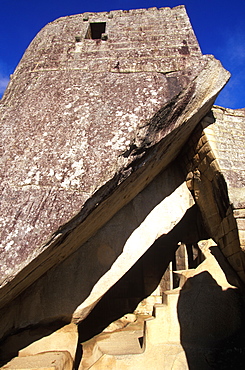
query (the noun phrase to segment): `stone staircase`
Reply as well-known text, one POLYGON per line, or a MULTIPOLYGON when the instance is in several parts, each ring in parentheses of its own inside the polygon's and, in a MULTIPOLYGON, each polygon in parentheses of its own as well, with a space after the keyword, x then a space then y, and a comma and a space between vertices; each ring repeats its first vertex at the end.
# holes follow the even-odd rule
POLYGON ((201 247, 206 259, 195 269, 176 271, 180 279, 180 287, 164 292, 162 303, 155 303, 152 316, 136 315, 136 321, 130 323, 125 327, 110 333, 102 333, 83 344, 83 356, 79 370, 85 370, 89 369, 96 370, 106 369, 121 370, 181 370, 192 369, 207 370, 215 368, 230 369, 238 359, 237 369, 240 369, 239 358, 244 344, 240 343, 239 331, 242 326, 239 317, 241 317, 238 290, 228 282, 237 278, 228 265, 221 267, 210 251, 210 244, 212 248, 216 248, 212 241, 201 247))
MULTIPOLYGON (((162 303, 158 303, 160 298, 158 290, 139 305, 134 314, 128 314, 110 325, 101 333, 82 344, 83 348, 82 358, 77 370, 100 370, 104 369, 119 370, 189 370, 229 369, 234 368, 243 370, 245 355, 245 337, 242 331, 244 327, 241 300, 241 296, 237 287, 239 286, 238 277, 225 261, 218 256, 218 248, 214 246, 213 240, 199 245, 205 257, 204 261, 194 269, 179 270, 174 272, 179 275, 179 287, 165 291, 161 299, 162 303), (154 308, 150 316, 150 307, 154 308), (236 287, 230 284, 233 280, 236 287)), ((24 369, 43 368, 58 369, 72 370, 78 341, 77 325, 71 324, 19 351, 19 356, 3 367, 3 369, 24 369)))
POLYGON ((180 288, 168 291, 165 292, 162 305, 158 303, 154 305, 153 316, 137 315, 135 322, 129 324, 124 328, 111 333, 103 333, 83 344, 83 358, 80 365, 79 370, 92 369, 140 369, 188 369, 183 348, 180 343, 180 330, 177 312, 177 304, 179 297, 180 288))

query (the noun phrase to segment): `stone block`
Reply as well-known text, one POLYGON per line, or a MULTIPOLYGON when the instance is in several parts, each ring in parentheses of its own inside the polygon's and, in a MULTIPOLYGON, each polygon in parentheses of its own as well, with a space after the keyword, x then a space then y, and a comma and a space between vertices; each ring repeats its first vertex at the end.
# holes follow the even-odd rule
POLYGON ((229 222, 227 217, 226 217, 222 220, 222 224, 224 231, 224 233, 225 235, 229 233, 231 229, 230 228, 229 222))
POLYGON ((233 215, 233 213, 229 213, 231 214, 227 213, 229 212, 228 210, 226 214, 227 214, 228 221, 230 228, 230 230, 234 230, 237 229, 237 224, 236 220, 233 215))
POLYGON ((189 180, 187 180, 186 183, 187 186, 190 191, 193 190, 193 180, 191 179, 189 180))
POLYGON ((237 218, 237 225, 240 231, 241 230, 245 230, 245 218, 237 218))
POLYGON ((209 166, 209 161, 208 163, 207 157, 204 157, 202 161, 200 162, 198 166, 199 170, 203 173, 206 171, 209 166))
POLYGON ((244 271, 245 261, 245 257, 244 253, 240 250, 240 251, 227 258, 229 262, 232 266, 237 272, 244 271))
POLYGON ((212 181, 214 177, 214 173, 210 167, 209 165, 206 170, 207 171, 203 171, 205 172, 203 173, 206 178, 210 181, 212 181))
POLYGON ((238 232, 240 243, 241 245, 245 245, 245 230, 238 230, 238 232))
POLYGON ((207 141, 198 151, 198 153, 201 161, 205 156, 206 156, 208 152, 210 152, 211 149, 209 144, 207 141))
POLYGON ((193 162, 193 166, 196 167, 199 165, 200 161, 200 156, 198 153, 194 155, 192 160, 193 162))
POLYGON ((233 214, 234 212, 234 217, 237 218, 245 218, 245 209, 234 209, 233 214))
POLYGON ((234 240, 235 241, 228 243, 230 244, 226 244, 222 250, 222 252, 226 258, 227 257, 234 255, 236 253, 240 252, 240 244, 239 239, 238 239, 234 240))
POLYGON ((221 250, 223 250, 225 246, 223 239, 224 238, 220 238, 218 241, 218 245, 221 250))
POLYGON ((231 230, 229 233, 224 236, 225 240, 225 242, 227 245, 231 243, 232 243, 237 240, 237 241, 239 240, 238 235, 238 233, 236 229, 235 230, 231 230))
POLYGON ((216 159, 214 160, 210 163, 210 167, 213 171, 214 173, 216 172, 220 172, 218 161, 216 159))
POLYGON ((212 150, 211 150, 207 152, 206 155, 207 160, 209 164, 215 159, 215 158, 214 154, 212 150))
POLYGON ((201 137, 198 142, 196 146, 196 151, 200 152, 200 151, 203 146, 204 145, 208 142, 207 141, 206 135, 205 135, 201 137))
POLYGON ((225 234, 224 229, 222 224, 221 222, 217 230, 217 234, 216 236, 218 240, 222 238, 225 234))
POLYGON ((23 370, 21 369, 30 370, 38 369, 43 370, 73 370, 73 361, 69 352, 63 352, 54 351, 41 353, 35 355, 22 357, 17 357, 12 360, 1 368, 8 370, 23 370))
POLYGON ((164 300, 165 304, 156 304, 154 307, 154 314, 155 318, 153 319, 146 320, 145 332, 146 334, 145 342, 147 350, 150 347, 160 343, 175 342, 179 343, 180 339, 180 329, 177 312, 177 304, 179 297, 180 289, 175 289, 171 291, 166 291, 164 295, 164 300))
MULTIPOLYGON (((27 50, 3 99, 4 110, 3 136, 4 150, 12 160, 3 157, 4 180, 1 205, 1 220, 4 234, 1 240, 1 260, 3 268, 1 278, 0 303, 9 322, 1 315, 1 335, 45 322, 71 317, 75 320, 82 320, 100 299, 141 257, 157 238, 142 226, 131 223, 128 229, 132 236, 134 231, 145 232, 138 245, 128 236, 117 244, 118 238, 106 235, 104 240, 112 242, 104 254, 105 247, 96 243, 91 247, 92 236, 97 236, 111 219, 141 193, 153 179, 168 166, 172 171, 176 157, 201 119, 209 112, 217 95, 231 76, 214 57, 202 55, 184 8, 175 8, 166 19, 156 10, 120 11, 111 13, 114 17, 108 20, 108 12, 78 15, 63 18, 49 24, 39 34, 27 50), (98 43, 88 39, 75 43, 75 36, 79 30, 84 37, 87 31, 87 15, 90 22, 108 23, 109 42, 98 43), (28 80, 28 88, 18 95, 19 87, 26 86, 28 80), (188 49, 195 50, 195 57, 187 53, 188 49), (129 51, 121 48, 130 41, 129 51), (120 71, 129 73, 118 73, 117 63, 120 58, 120 71), (148 27, 143 38, 141 26, 148 27), (73 53, 79 54, 78 59, 72 57, 73 53), (113 59, 115 73, 111 73, 113 59), (127 247, 132 241, 134 249, 127 247), (166 27, 159 27, 163 22, 166 27)), ((181 202, 169 200, 172 218, 163 232, 168 233, 181 219, 185 211, 182 197, 181 202), (181 212, 181 218, 176 217, 175 205, 181 212)), ((158 203, 168 198, 174 193, 172 188, 158 203)), ((156 232, 157 236, 162 234, 162 224, 165 217, 160 217, 161 227, 156 232)), ((203 146, 207 139, 203 135, 201 141, 203 146)))
POLYGON ((232 205, 229 205, 228 209, 227 207, 226 215, 227 217, 232 215, 234 219, 233 210, 233 209, 232 205))
POLYGON ((21 357, 28 356, 36 354, 43 352, 52 351, 65 351, 69 352, 74 361, 76 352, 78 340, 78 332, 76 324, 71 323, 71 324, 65 326, 48 336, 45 336, 39 340, 32 343, 28 346, 19 351, 19 356, 21 357))
POLYGON ((209 225, 213 238, 217 239, 218 230, 220 225, 220 221, 218 216, 217 218, 217 214, 214 214, 207 217, 207 222, 208 220, 209 225))

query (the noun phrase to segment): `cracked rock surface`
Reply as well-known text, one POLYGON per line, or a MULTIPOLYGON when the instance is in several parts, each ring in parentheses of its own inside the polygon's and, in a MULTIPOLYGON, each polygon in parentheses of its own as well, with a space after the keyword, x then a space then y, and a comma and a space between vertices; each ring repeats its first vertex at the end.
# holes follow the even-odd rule
POLYGON ((196 125, 210 109, 217 95, 229 79, 229 74, 214 57, 202 55, 184 8, 180 6, 175 8, 123 11, 89 14, 89 21, 106 23, 107 40, 84 39, 89 25, 86 17, 79 15, 61 18, 47 25, 35 38, 22 58, 0 103, 1 125, 1 214, 0 218, 1 236, 1 282, 0 303, 2 307, 17 296, 49 270, 63 261, 79 248, 118 211, 138 194, 162 171, 174 160, 196 125))

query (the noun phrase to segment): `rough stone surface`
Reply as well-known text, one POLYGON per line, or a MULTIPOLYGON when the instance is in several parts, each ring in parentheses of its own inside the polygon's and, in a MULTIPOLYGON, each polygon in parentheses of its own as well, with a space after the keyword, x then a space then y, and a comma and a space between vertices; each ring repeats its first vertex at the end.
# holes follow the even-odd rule
MULTIPOLYGON (((103 185, 135 158, 129 155, 133 148, 138 145, 139 128, 145 125, 162 106, 185 87, 200 71, 206 63, 206 58, 201 56, 200 50, 183 7, 173 9, 133 12, 112 12, 112 18, 106 13, 90 14, 88 19, 94 22, 106 21, 109 36, 107 41, 84 39, 89 23, 83 20, 83 14, 62 18, 46 26, 34 39, 16 70, 1 103, 1 152, 2 156, 1 185, 2 200, 1 205, 1 255, 4 262, 1 267, 1 281, 3 285, 8 281, 45 248, 45 244, 61 225, 68 221, 80 211, 85 202, 103 185), (82 35, 82 41, 77 43, 74 37, 78 34, 82 35), (118 62, 120 67, 114 68, 118 62)), ((87 213, 98 203, 97 199, 87 208, 87 213)))
POLYGON ((71 323, 71 324, 65 326, 48 336, 45 336, 39 340, 32 343, 28 346, 19 351, 19 357, 23 357, 49 351, 65 351, 69 352, 74 362, 76 353, 78 340, 78 334, 77 325, 71 323))
POLYGON ((234 110, 214 107, 193 132, 182 152, 183 160, 182 164, 183 168, 186 173, 186 183, 200 209, 207 229, 209 234, 218 244, 224 255, 243 281, 245 281, 244 229, 243 215, 244 183, 244 146, 241 144, 243 136, 244 112, 240 110, 234 110))
MULTIPOLYGON (((227 280, 234 276, 234 273, 225 260, 222 264, 222 269, 214 256, 214 250, 218 249, 213 241, 201 241, 199 245, 206 258, 197 268, 184 272, 186 278, 181 288, 165 292, 164 304, 155 304, 154 317, 146 319, 144 333, 142 353, 132 352, 132 347, 130 342, 127 354, 123 352, 119 353, 113 353, 110 348, 110 342, 112 335, 106 338, 103 333, 90 342, 90 350, 92 354, 92 348, 97 348, 98 352, 94 352, 94 358, 90 357, 90 360, 95 359, 92 366, 85 361, 81 363, 80 369, 137 369, 147 368, 151 370, 156 369, 173 369, 177 370, 198 369, 229 368, 236 364, 237 368, 242 368, 242 358, 243 344, 238 342, 242 337, 241 333, 244 322, 242 315, 242 298, 236 287, 232 286, 227 280)), ((127 331, 132 330, 133 337, 134 326, 114 333, 119 343, 127 336, 127 331)))
POLYGON ((89 25, 82 15, 62 18, 46 26, 34 39, 16 70, 1 103, 1 137, 3 141, 1 183, 2 196, 1 211, 1 227, 2 285, 0 301, 1 307, 19 294, 53 266, 66 258, 85 242, 123 206, 145 187, 151 180, 173 160, 195 126, 208 111, 219 91, 230 76, 212 56, 202 56, 183 6, 172 9, 155 9, 124 12, 90 14, 88 18, 95 22, 107 22, 108 41, 84 39, 89 25), (83 35, 78 43, 77 34, 83 35))
POLYGON ((7 364, 0 369, 19 370, 23 369, 30 370, 38 369, 45 370, 73 370, 73 362, 69 352, 54 352, 46 352, 38 354, 32 356, 20 357, 15 358, 7 364))
POLYGON ((218 162, 221 171, 226 180, 230 201, 232 202, 234 209, 245 209, 245 149, 244 145, 245 119, 245 111, 239 109, 235 110, 219 107, 214 107, 212 110, 215 121, 212 125, 207 126, 204 130, 211 147, 218 162))
MULTIPOLYGON (((18 354, 26 359, 37 356, 38 351, 68 350, 74 360, 77 336, 72 334, 72 345, 68 348, 69 336, 65 328, 56 330, 70 321, 79 325, 79 337, 91 336, 93 317, 98 320, 100 307, 108 314, 111 304, 119 313, 149 311, 161 296, 160 280, 179 245, 196 245, 201 239, 213 237, 226 261, 221 260, 217 247, 212 251, 223 267, 228 261, 238 275, 228 272, 230 285, 210 256, 196 270, 183 273, 181 290, 166 293, 166 305, 156 305, 156 318, 146 323, 144 353, 138 343, 136 354, 117 357, 117 350, 108 337, 120 340, 118 332, 109 333, 118 321, 108 328, 100 343, 89 347, 87 365, 101 357, 92 368, 135 369, 186 369, 192 362, 201 369, 208 354, 203 349, 199 363, 198 350, 192 351, 194 345, 211 348, 213 343, 226 343, 226 336, 236 334, 243 325, 239 296, 233 286, 242 287, 239 277, 245 282, 245 238, 244 169, 245 162, 243 140, 244 111, 212 107, 214 100, 229 78, 229 74, 214 57, 202 55, 184 8, 180 6, 175 8, 89 13, 62 18, 47 25, 34 39, 16 70, 0 105, 1 168, 0 173, 2 197, 0 223, 1 230, 0 315, 0 361, 7 361, 18 354), (93 28, 96 24, 103 28, 100 36, 93 39, 93 28), (198 319, 198 312, 201 316, 202 335, 193 325, 198 319), (203 302, 208 299, 210 304, 205 312, 203 302), (103 351, 109 345, 112 352, 103 351), (217 301, 223 302, 221 310, 217 301), (223 325, 228 316, 229 324, 223 325)), ((130 343, 135 347, 135 335, 130 343)))
MULTIPOLYGON (((173 164, 170 169, 164 171, 151 182, 141 193, 114 215, 115 216, 74 253, 58 265, 52 268, 25 291, 1 310, 0 326, 2 335, 7 334, 10 330, 13 334, 21 328, 39 323, 42 325, 58 319, 68 322, 72 319, 80 321, 90 312, 92 308, 111 286, 117 282, 139 259, 159 236, 166 234, 179 224, 185 213, 193 204, 188 190, 184 182, 184 177, 181 173, 179 166, 173 164)), ((174 240, 161 243, 167 246, 177 244, 180 238, 185 238, 185 231, 175 233, 174 240)), ((10 346, 8 342, 0 347, 0 353, 6 352, 5 348, 10 346)), ((165 260, 169 258, 166 252, 165 260)), ((193 230, 195 227, 193 219, 193 230)), ((143 283, 139 280, 139 285, 143 283)))

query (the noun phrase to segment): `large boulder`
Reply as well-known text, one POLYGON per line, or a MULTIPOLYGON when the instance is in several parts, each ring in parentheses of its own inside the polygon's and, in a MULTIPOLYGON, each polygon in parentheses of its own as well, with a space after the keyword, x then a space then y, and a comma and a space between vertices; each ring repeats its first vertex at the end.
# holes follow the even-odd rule
MULTIPOLYGON (((211 108, 217 95, 229 79, 229 74, 214 57, 202 55, 184 7, 123 11, 77 15, 59 19, 47 25, 32 42, 16 70, 1 103, 1 136, 3 141, 1 175, 1 283, 0 298, 2 335, 30 325, 58 320, 82 320, 106 291, 122 277, 160 236, 169 233, 180 221, 190 206, 188 191, 175 165, 169 170, 164 171, 175 159, 195 127, 211 108), (126 245, 127 240, 161 202, 162 223, 150 232, 151 226, 126 245), (119 217, 119 233, 104 232, 104 239, 98 237, 110 221, 113 229, 113 217, 119 217), (137 195, 138 211, 131 213, 130 208, 137 195), (93 36, 93 24, 103 28, 99 35, 93 36), (173 206, 175 212, 166 213, 173 206)), ((152 217, 151 225, 155 223, 157 217, 152 217)))

